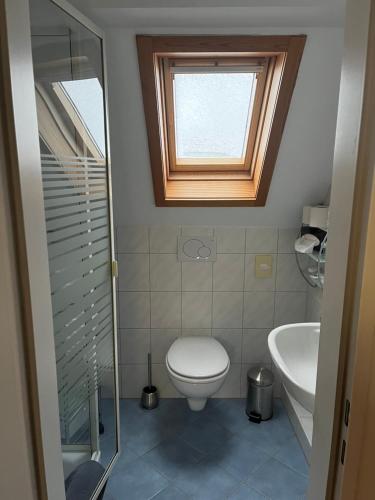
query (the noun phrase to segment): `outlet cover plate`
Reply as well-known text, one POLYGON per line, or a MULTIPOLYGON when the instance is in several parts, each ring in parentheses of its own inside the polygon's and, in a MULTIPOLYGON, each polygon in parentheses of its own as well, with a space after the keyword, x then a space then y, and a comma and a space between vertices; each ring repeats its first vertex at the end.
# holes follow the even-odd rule
POLYGON ((271 255, 256 255, 255 260, 255 274, 256 278, 268 278, 272 277, 273 271, 273 256, 271 255))

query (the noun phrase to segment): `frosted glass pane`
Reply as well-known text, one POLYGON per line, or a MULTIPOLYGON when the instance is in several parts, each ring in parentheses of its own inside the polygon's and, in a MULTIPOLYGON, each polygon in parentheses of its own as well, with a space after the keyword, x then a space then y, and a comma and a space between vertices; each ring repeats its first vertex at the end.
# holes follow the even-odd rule
POLYGON ((174 86, 177 158, 242 158, 246 139, 247 126, 252 90, 255 80, 255 73, 197 73, 193 74, 174 74, 174 86))

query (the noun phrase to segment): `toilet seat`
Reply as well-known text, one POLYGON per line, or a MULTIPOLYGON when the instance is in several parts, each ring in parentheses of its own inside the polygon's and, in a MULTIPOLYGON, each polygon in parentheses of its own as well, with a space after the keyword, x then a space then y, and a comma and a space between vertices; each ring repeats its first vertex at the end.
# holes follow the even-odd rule
POLYGON ((230 363, 228 362, 227 368, 223 372, 218 375, 212 377, 202 378, 196 378, 188 377, 180 375, 172 370, 167 361, 166 363, 167 369, 172 377, 177 380, 187 383, 196 385, 200 384, 204 385, 205 384, 210 384, 215 382, 224 378, 228 372, 230 367, 230 363))
POLYGON ((228 355, 224 348, 215 338, 206 336, 191 336, 189 337, 181 337, 175 340, 168 352, 166 358, 167 367, 174 376, 182 381, 195 381, 198 383, 211 382, 218 378, 221 378, 229 369, 230 364, 228 355))

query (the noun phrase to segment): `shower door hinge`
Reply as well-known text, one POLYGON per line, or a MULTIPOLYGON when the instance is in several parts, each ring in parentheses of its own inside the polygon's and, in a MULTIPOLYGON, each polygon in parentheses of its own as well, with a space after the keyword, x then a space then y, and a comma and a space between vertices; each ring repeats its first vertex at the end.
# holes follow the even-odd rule
POLYGON ((117 260, 113 260, 112 263, 112 278, 118 279, 118 264, 117 260))

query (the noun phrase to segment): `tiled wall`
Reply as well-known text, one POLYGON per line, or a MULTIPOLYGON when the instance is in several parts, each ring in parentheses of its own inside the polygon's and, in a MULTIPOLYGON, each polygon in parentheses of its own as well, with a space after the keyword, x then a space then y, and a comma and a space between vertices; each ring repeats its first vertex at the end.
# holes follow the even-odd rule
POLYGON ((117 231, 117 249, 119 265, 118 295, 121 392, 122 397, 138 397, 147 379, 147 353, 151 350, 153 358, 153 375, 162 397, 179 397, 169 380, 164 361, 166 352, 175 338, 181 335, 211 335, 219 339, 228 351, 231 361, 231 368, 226 380, 216 397, 238 397, 246 393, 246 370, 253 364, 265 364, 271 368, 271 361, 267 346, 267 335, 274 326, 291 322, 306 321, 307 286, 297 268, 292 246, 298 230, 267 227, 254 227, 242 228, 233 226, 209 228, 205 227, 151 226, 118 226, 117 231), (214 235, 217 241, 217 261, 213 263, 177 262, 177 239, 179 234, 200 235, 214 235), (254 263, 256 254, 273 254, 273 274, 271 278, 261 279, 255 277, 254 263))

